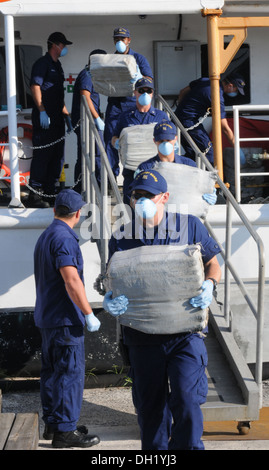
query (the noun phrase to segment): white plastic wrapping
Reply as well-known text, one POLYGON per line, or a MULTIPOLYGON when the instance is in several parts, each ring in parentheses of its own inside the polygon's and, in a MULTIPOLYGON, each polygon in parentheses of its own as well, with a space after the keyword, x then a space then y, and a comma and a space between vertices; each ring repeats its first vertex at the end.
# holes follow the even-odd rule
POLYGON ((212 193, 214 189, 216 180, 216 172, 205 171, 191 166, 166 162, 156 162, 154 169, 157 171, 166 179, 168 187, 168 192, 170 193, 169 200, 167 204, 167 210, 170 212, 176 212, 193 215, 200 218, 206 218, 210 205, 201 197, 206 193, 212 193))
POLYGON ((126 313, 118 317, 121 324, 149 334, 171 334, 192 331, 200 331, 206 326, 208 309, 195 308, 190 305, 189 299, 199 294, 201 286, 204 280, 204 269, 199 245, 184 246, 176 245, 149 245, 114 253, 109 262, 104 282, 105 287, 107 291, 112 290, 114 297, 123 294, 130 300, 126 313))
POLYGON ((134 85, 129 81, 135 76, 137 69, 137 65, 134 56, 122 54, 96 54, 91 56, 90 69, 92 80, 95 91, 109 97, 124 97, 133 95, 134 85))
POLYGON ((152 123, 127 127, 122 130, 119 139, 119 154, 120 160, 124 168, 126 168, 135 171, 139 165, 141 163, 147 160, 157 154, 157 149, 156 145, 153 140, 153 131, 157 123, 152 123))

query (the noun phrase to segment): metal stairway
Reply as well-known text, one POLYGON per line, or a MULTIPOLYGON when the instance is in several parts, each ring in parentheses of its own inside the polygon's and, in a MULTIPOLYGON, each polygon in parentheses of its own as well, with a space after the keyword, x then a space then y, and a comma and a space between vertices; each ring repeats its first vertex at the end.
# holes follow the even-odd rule
POLYGON ((209 332, 205 342, 208 353, 208 365, 207 369, 208 385, 208 394, 206 403, 202 405, 202 409, 205 421, 212 421, 231 420, 248 422, 259 419, 260 400, 259 397, 259 388, 234 338, 221 313, 219 306, 214 299, 210 307, 209 332))

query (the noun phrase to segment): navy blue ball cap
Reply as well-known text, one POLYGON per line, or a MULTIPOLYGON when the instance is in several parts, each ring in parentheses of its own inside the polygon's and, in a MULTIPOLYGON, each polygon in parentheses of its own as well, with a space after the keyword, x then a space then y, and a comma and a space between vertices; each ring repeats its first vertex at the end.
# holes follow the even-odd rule
POLYGON ((68 208, 69 213, 72 213, 78 211, 83 206, 87 203, 84 201, 79 193, 71 189, 64 189, 56 196, 55 205, 55 209, 60 206, 64 206, 68 208))
POLYGON ((156 141, 165 140, 174 140, 174 139, 177 134, 177 130, 175 124, 170 121, 163 120, 154 127, 154 138, 156 141))
POLYGON ((240 74, 236 73, 233 73, 226 77, 226 80, 236 86, 240 94, 245 95, 244 89, 245 85, 245 82, 243 78, 240 74))
POLYGON ((154 90, 154 83, 152 78, 148 77, 143 77, 136 81, 135 85, 135 89, 137 89, 145 87, 150 88, 154 90))
POLYGON ((116 37, 123 37, 123 38, 125 37, 130 38, 130 33, 128 29, 121 27, 117 27, 119 28, 114 29, 113 37, 115 38, 116 37))
POLYGON ((131 190, 141 189, 149 192, 155 195, 167 192, 167 183, 164 177, 160 173, 155 170, 143 170, 138 174, 134 180, 131 185, 131 190))
POLYGON ((69 45, 73 44, 71 41, 67 40, 64 34, 60 32, 55 32, 51 34, 48 39, 48 42, 56 44, 59 43, 61 43, 65 45, 69 45))

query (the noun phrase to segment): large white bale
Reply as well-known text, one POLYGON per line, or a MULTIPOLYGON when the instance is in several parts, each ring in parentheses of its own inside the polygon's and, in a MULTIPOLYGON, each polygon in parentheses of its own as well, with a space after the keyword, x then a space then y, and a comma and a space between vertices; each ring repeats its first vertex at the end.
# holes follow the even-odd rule
POLYGON ((187 213, 200 218, 206 218, 210 205, 201 197, 207 193, 212 193, 214 189, 216 181, 216 172, 203 170, 190 166, 182 164, 177 164, 166 162, 156 162, 154 169, 160 173, 167 181, 169 195, 169 200, 167 204, 167 211, 172 212, 187 213))
POLYGON ((157 122, 141 125, 137 125, 124 128, 121 132, 119 138, 119 154, 120 160, 124 168, 126 168, 135 171, 139 165, 141 163, 147 160, 157 154, 157 149, 156 145, 153 140, 153 131, 157 122))
POLYGON ((135 75, 137 71, 137 65, 134 56, 121 54, 96 54, 91 56, 90 67, 90 71, 94 88, 97 92, 110 97, 124 97, 133 95, 134 85, 130 81, 135 75))
POLYGON ((199 245, 184 246, 176 245, 149 245, 114 253, 109 262, 104 282, 105 287, 107 291, 112 290, 114 297, 123 294, 129 299, 129 304, 126 312, 118 318, 121 324, 149 334, 172 334, 176 333, 200 331, 206 326, 208 309, 195 308, 190 305, 189 299, 199 294, 201 286, 204 280, 204 269, 199 245))

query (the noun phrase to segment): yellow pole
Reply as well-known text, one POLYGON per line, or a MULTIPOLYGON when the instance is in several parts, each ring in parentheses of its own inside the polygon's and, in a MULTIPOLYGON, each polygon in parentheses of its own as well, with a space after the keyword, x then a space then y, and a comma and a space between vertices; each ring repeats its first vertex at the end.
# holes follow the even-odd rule
POLYGON ((219 37, 218 24, 219 16, 222 12, 221 10, 217 11, 214 10, 212 14, 207 14, 207 25, 208 47, 208 57, 209 75, 211 86, 212 121, 212 129, 214 153, 214 166, 218 169, 219 176, 223 182, 223 168, 222 145, 221 120, 220 107, 220 56, 219 37))

